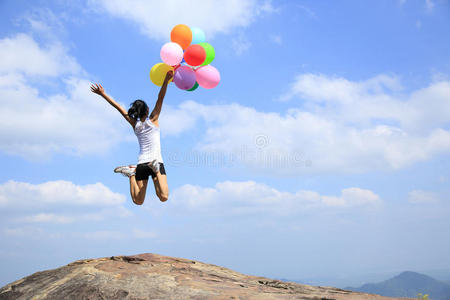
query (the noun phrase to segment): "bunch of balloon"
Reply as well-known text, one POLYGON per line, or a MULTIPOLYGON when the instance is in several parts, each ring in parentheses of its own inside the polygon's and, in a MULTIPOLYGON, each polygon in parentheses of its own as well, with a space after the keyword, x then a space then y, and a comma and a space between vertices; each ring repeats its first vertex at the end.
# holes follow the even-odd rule
POLYGON ((166 73, 170 70, 174 71, 173 81, 177 87, 183 90, 192 91, 196 89, 200 86, 207 89, 211 89, 217 86, 220 81, 220 74, 218 70, 209 64, 214 60, 215 54, 215 50, 210 44, 205 42, 205 34, 201 29, 194 27, 190 29, 187 25, 179 24, 174 27, 171 32, 171 41, 163 45, 161 49, 160 54, 163 63, 154 64, 150 72, 150 77, 152 82, 156 85, 160 86, 163 84, 166 73))

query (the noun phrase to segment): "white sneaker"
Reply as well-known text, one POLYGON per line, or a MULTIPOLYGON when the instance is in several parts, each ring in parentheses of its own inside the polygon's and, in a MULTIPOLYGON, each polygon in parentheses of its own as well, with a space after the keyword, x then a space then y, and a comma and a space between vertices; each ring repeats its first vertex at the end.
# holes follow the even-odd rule
POLYGON ((123 176, 130 177, 134 175, 135 175, 136 166, 132 165, 128 166, 120 166, 115 168, 114 171, 116 173, 121 173, 123 176))
POLYGON ((160 170, 159 162, 156 159, 154 160, 149 163, 148 164, 151 169, 152 169, 155 174, 157 174, 160 170))

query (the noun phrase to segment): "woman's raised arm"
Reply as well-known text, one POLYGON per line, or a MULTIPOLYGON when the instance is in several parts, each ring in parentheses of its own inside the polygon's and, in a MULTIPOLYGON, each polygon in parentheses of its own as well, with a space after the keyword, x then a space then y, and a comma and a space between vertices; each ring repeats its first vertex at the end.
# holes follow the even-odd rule
POLYGON ((92 84, 90 88, 92 92, 97 94, 101 96, 110 104, 119 111, 122 115, 130 124, 133 128, 134 128, 136 121, 128 116, 128 115, 127 111, 108 95, 106 93, 104 89, 101 85, 102 84, 92 84))
POLYGON ((157 122, 160 114, 163 102, 166 92, 168 83, 173 76, 173 71, 168 71, 166 75, 165 79, 159 93, 157 101, 154 108, 151 113, 150 116, 150 120, 153 122, 157 122))

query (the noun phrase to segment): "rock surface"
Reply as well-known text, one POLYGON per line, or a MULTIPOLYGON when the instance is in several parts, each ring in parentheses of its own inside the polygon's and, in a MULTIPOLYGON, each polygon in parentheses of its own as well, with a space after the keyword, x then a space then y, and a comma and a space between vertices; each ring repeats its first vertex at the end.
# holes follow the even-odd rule
POLYGON ((376 295, 349 291, 331 287, 312 286, 269 279, 262 277, 249 276, 221 267, 190 260, 170 257, 153 254, 141 254, 133 256, 121 256, 106 258, 80 260, 56 269, 36 273, 7 285, 0 289, 0 299, 137 299, 243 299, 254 300, 277 299, 384 299, 408 299, 384 297, 376 295))

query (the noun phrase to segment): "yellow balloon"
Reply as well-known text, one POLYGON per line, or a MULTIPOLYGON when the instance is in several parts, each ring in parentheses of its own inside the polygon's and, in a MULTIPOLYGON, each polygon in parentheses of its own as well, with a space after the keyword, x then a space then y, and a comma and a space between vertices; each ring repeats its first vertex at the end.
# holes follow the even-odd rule
MULTIPOLYGON (((157 63, 151 68, 150 73, 150 78, 153 83, 158 86, 162 86, 164 82, 165 77, 168 71, 172 70, 173 72, 174 68, 164 63, 157 63)), ((171 82, 173 78, 169 81, 169 83, 171 82)))

